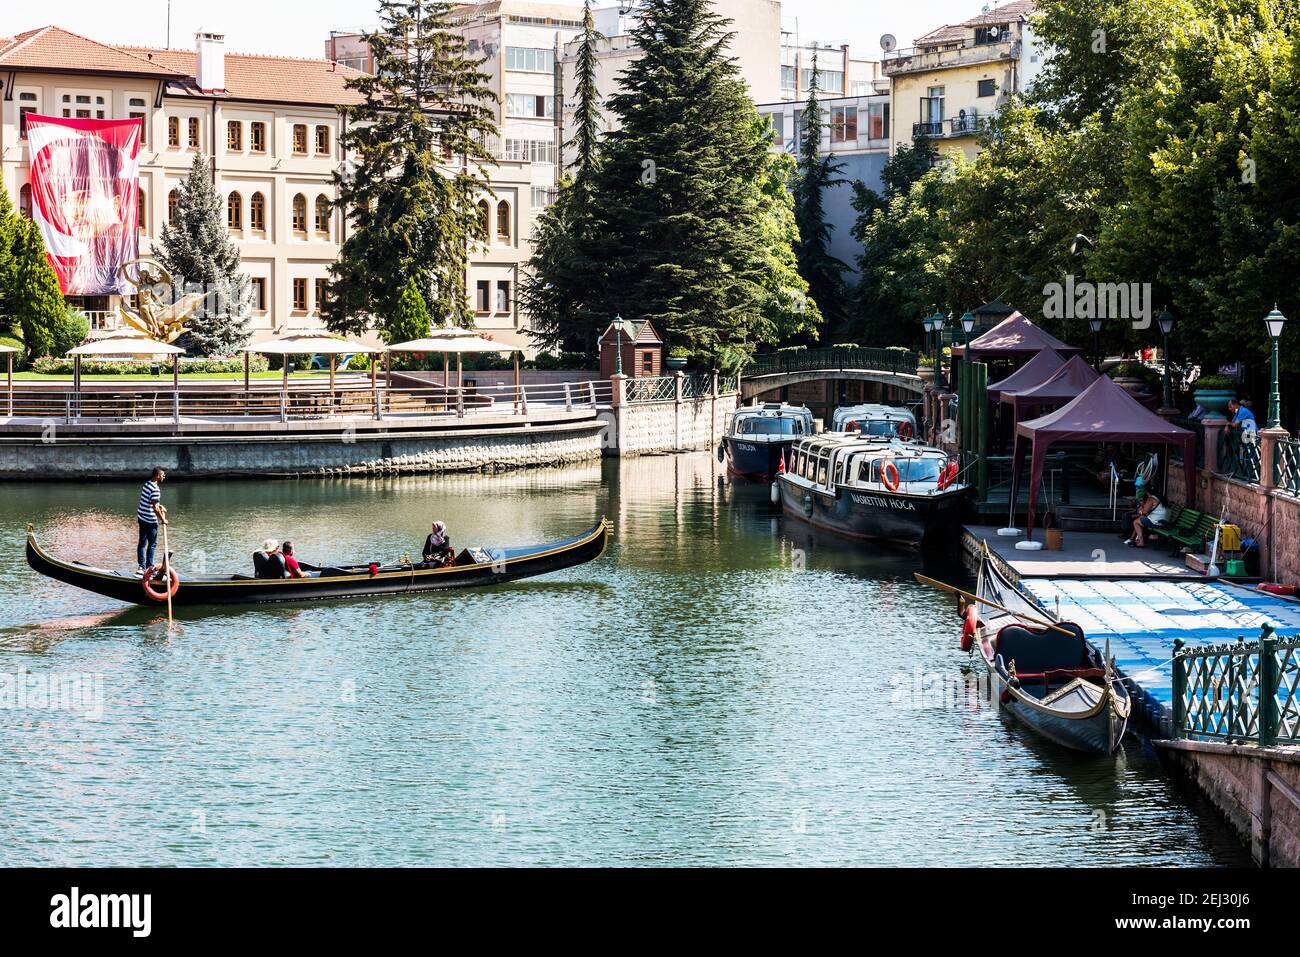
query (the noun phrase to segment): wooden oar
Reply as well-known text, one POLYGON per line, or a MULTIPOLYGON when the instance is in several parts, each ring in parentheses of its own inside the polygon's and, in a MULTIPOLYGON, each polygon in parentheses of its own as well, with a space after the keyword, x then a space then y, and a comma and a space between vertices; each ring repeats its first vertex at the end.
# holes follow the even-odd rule
POLYGON ((946 592, 962 596, 967 600, 986 605, 1012 616, 1077 638, 1076 633, 1049 621, 1026 614, 1015 612, 995 602, 923 575, 917 571, 914 575, 918 582, 946 592))
POLYGON ((163 567, 165 586, 167 590, 167 604, 169 628, 173 625, 173 615, 172 594, 169 559, 169 551, 167 530, 168 522, 163 518, 162 528, 164 552, 163 567))

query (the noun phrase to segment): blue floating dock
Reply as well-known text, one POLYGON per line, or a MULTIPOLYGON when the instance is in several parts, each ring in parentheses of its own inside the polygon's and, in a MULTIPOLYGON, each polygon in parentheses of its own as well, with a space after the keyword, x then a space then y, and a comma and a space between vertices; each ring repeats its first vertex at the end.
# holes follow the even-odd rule
POLYGON ((1141 707, 1143 722, 1156 733, 1166 733, 1171 714, 1173 642, 1180 637, 1188 647, 1236 642, 1240 638, 1253 643, 1266 623, 1282 634, 1300 633, 1300 601, 1192 573, 1156 551, 1124 549, 1113 537, 1070 532, 1065 535, 1071 552, 1017 552, 1009 541, 988 535, 986 528, 967 529, 966 551, 974 553, 981 539, 1019 582, 1019 586, 1047 612, 1056 613, 1058 600, 1060 617, 1080 624, 1093 646, 1102 651, 1108 642, 1121 676, 1141 707), (1104 548, 1100 561, 1082 558, 1104 548))

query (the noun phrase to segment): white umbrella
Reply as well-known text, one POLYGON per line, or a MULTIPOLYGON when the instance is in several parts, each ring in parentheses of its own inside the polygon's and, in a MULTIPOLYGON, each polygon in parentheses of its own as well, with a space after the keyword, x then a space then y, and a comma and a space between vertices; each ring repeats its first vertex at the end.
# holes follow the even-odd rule
MULTIPOLYGON (((330 356, 330 391, 334 391, 335 362, 338 355, 359 353, 372 355, 382 352, 381 348, 369 346, 333 334, 325 330, 308 330, 245 346, 242 351, 246 353, 245 368, 245 387, 247 392, 249 375, 248 355, 252 353, 271 354, 286 356, 298 354, 321 354, 330 356)), ((288 364, 286 360, 283 364, 283 387, 287 389, 288 364)), ((374 382, 374 365, 372 360, 372 387, 374 382)))
POLYGON ((15 347, 0 345, 0 352, 6 353, 7 365, 7 383, 8 405, 8 417, 13 418, 13 354, 21 350, 15 347))
POLYGON ((186 351, 177 346, 162 342, 140 335, 119 334, 89 341, 66 353, 74 358, 74 392, 80 393, 80 361, 83 356, 102 356, 156 358, 171 356, 173 360, 173 388, 178 391, 179 356, 186 351))
POLYGON ((462 355, 484 353, 515 353, 515 388, 519 387, 519 369, 518 354, 521 350, 517 347, 495 342, 481 336, 473 330, 457 328, 436 331, 428 337, 387 346, 387 352, 438 352, 444 354, 444 388, 447 384, 447 354, 457 354, 458 386, 463 384, 462 355))

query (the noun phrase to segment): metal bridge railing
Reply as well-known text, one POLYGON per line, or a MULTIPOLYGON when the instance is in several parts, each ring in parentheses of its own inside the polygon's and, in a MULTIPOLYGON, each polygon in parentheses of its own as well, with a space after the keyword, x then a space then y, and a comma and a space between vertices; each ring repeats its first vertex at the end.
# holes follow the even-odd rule
POLYGON ((643 403, 674 400, 676 396, 676 376, 661 376, 659 377, 640 377, 628 379, 626 383, 626 396, 629 403, 643 403))
POLYGON ((836 370, 842 371, 847 369, 879 371, 900 374, 916 374, 918 355, 908 350, 870 347, 832 347, 813 350, 796 350, 780 351, 755 357, 745 370, 746 377, 805 371, 836 370))
POLYGON ((1253 430, 1231 429, 1224 429, 1220 435, 1218 445, 1218 470, 1220 474, 1251 483, 1258 483, 1261 475, 1261 463, 1260 446, 1257 432, 1253 430))
POLYGON ((1300 743, 1300 636, 1280 642, 1270 626, 1263 627, 1258 642, 1203 647, 1189 651, 1183 649, 1181 639, 1176 641, 1173 665, 1173 728, 1178 738, 1251 742, 1264 746, 1300 743))
POLYGON ((1291 439, 1277 441, 1274 448, 1274 486, 1295 495, 1300 495, 1300 441, 1291 439))

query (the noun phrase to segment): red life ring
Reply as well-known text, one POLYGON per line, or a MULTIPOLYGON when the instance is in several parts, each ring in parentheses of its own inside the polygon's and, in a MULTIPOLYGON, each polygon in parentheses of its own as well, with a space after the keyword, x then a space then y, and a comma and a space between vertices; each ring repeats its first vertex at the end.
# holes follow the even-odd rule
POLYGON ((914 435, 914 430, 910 421, 903 420, 898 424, 897 433, 898 438, 904 441, 908 441, 912 439, 914 435))
POLYGON ((938 480, 938 490, 944 490, 954 483, 958 470, 956 462, 950 462, 942 471, 938 480))
POLYGON ((142 586, 145 593, 152 600, 162 602, 175 595, 179 588, 180 582, 179 577, 174 567, 168 566, 169 588, 158 588, 154 586, 154 577, 157 567, 148 569, 142 574, 142 586))
POLYGON ((845 432, 854 432, 860 430, 861 427, 857 420, 850 419, 845 428, 845 432))
POLYGON ((889 491, 894 492, 899 489, 901 482, 900 474, 897 468, 892 461, 886 460, 881 467, 880 477, 882 482, 889 491))
POLYGON ((979 608, 974 602, 966 606, 960 642, 961 651, 968 652, 972 649, 979 622, 979 608))

